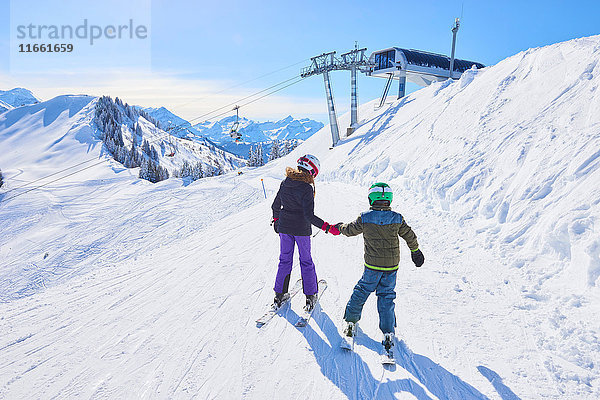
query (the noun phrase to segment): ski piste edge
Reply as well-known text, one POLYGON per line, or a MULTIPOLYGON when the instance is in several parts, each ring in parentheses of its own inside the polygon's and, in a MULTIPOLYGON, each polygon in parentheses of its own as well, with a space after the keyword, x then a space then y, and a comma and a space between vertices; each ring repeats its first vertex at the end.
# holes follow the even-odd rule
POLYGON ((285 305, 289 304, 294 296, 299 293, 302 287, 302 279, 298 279, 289 292, 290 297, 286 300, 276 309, 271 307, 266 313, 256 320, 256 324, 257 328, 261 328, 269 322, 285 305))
POLYGON ((318 281, 318 294, 317 299, 313 308, 310 312, 303 312, 303 313, 295 324, 296 327, 302 328, 307 326, 310 321, 315 310, 319 305, 320 299, 323 294, 328 286, 327 282, 323 279, 318 281))

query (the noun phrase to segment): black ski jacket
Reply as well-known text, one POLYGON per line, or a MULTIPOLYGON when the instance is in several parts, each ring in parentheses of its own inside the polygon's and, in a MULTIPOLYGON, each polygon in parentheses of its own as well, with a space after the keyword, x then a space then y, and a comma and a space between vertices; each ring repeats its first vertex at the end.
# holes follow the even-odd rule
POLYGON ((278 232, 298 236, 310 236, 312 233, 311 224, 319 228, 323 227, 324 221, 314 214, 314 191, 312 185, 304 181, 294 179, 296 176, 288 174, 288 177, 283 181, 272 205, 273 214, 273 218, 278 218, 278 232))

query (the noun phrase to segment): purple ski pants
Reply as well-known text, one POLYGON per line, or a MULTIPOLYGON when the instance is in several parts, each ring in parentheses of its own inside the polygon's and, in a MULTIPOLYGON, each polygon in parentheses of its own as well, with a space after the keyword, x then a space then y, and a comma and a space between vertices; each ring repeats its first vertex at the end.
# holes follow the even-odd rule
POLYGON ((311 245, 310 236, 297 236, 280 233, 280 253, 279 264, 275 282, 274 290, 278 293, 284 293, 288 291, 289 281, 293 263, 293 258, 295 243, 298 247, 301 273, 303 284, 303 291, 305 295, 309 295, 316 294, 318 290, 315 266, 312 260, 311 253, 311 245))

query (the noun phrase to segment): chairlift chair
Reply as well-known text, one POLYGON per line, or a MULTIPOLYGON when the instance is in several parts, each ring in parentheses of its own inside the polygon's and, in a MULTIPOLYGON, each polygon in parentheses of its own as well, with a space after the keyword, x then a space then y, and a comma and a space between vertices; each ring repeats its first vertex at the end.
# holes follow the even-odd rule
POLYGON ((171 152, 167 154, 165 154, 169 157, 174 157, 175 153, 175 147, 172 141, 172 134, 169 133, 168 140, 169 146, 171 150, 171 152))
POLYGON ((236 105, 236 106, 232 109, 236 111, 236 120, 233 124, 230 130, 230 135, 235 141, 237 143, 241 142, 242 135, 241 134, 238 130, 239 126, 239 106, 236 105))

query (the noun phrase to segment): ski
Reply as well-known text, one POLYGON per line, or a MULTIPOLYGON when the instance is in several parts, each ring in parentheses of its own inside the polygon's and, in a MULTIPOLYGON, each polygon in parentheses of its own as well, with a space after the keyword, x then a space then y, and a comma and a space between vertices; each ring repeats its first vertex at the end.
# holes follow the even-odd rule
POLYGON ((395 364, 395 360, 392 349, 388 350, 383 349, 385 350, 381 356, 381 362, 384 366, 387 365, 393 365, 395 364))
POLYGON ((260 328, 266 324, 277 314, 280 309, 290 302, 293 297, 298 293, 299 293, 302 287, 302 279, 298 279, 294 285, 289 292, 289 296, 283 301, 279 307, 275 307, 274 305, 271 305, 271 308, 262 316, 256 320, 257 327, 260 328))
POLYGON ((324 280, 320 280, 318 283, 318 294, 317 299, 313 308, 309 311, 305 310, 298 320, 295 325, 297 327, 305 327, 309 322, 311 318, 313 313, 319 304, 319 301, 323 293, 327 287, 327 282, 324 280))
POLYGON ((349 337, 343 336, 340 343, 340 347, 345 350, 352 351, 354 351, 355 338, 353 337, 349 337))

